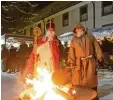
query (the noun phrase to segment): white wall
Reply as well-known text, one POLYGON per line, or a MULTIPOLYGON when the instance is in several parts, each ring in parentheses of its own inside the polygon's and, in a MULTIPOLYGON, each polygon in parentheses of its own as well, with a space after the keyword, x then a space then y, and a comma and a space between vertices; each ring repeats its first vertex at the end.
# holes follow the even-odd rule
POLYGON ((96 22, 96 28, 101 28, 102 26, 103 25, 113 23, 113 14, 108 15, 106 16, 102 16, 101 13, 101 2, 100 1, 96 1, 95 4, 95 8, 96 8, 95 12, 95 16, 96 20, 95 18, 96 22))
MULTIPOLYGON (((56 35, 58 36, 65 33, 70 32, 72 30, 71 23, 69 21, 69 26, 63 27, 62 24, 62 15, 61 15, 54 17, 54 18, 56 29, 56 35)), ((69 11, 69 15, 70 17, 70 13, 69 11)))
MULTIPOLYGON (((58 36, 65 33, 70 32, 74 31, 73 30, 74 25, 78 23, 80 23, 80 18, 79 8, 79 7, 72 10, 69 11, 69 26, 63 27, 62 24, 62 15, 63 13, 55 17, 54 16, 56 28, 56 32, 58 36)), ((81 22, 86 28, 87 25, 88 29, 92 29, 93 27, 93 12, 92 3, 88 3, 88 21, 84 22, 81 22)))
MULTIPOLYGON (((59 35, 63 34, 64 33, 72 31, 73 27, 75 24, 80 22, 80 16, 79 7, 78 7, 74 9, 69 11, 69 19, 70 23, 69 21, 69 26, 65 27, 62 27, 62 19, 61 21, 62 17, 62 14, 57 16, 58 17, 54 17, 56 21, 55 20, 56 27, 56 31, 58 34, 59 35)), ((101 13, 101 3, 100 1, 96 1, 95 4, 95 28, 101 28, 103 24, 104 25, 108 24, 113 23, 113 14, 108 15, 106 16, 102 16, 101 13)), ((93 6, 92 2, 89 2, 85 4, 88 4, 88 20, 85 22, 81 22, 83 25, 89 29, 93 29, 94 28, 93 23, 94 18, 93 17, 93 6)))
POLYGON ((27 27, 26 30, 26 36, 30 36, 30 27, 27 27))
MULTIPOLYGON (((86 1, 84 2, 82 2, 78 4, 68 8, 53 15, 46 18, 45 17, 45 21, 46 21, 51 18, 54 18, 54 20, 56 28, 56 32, 57 36, 58 36, 65 33, 70 32, 72 31, 75 24, 80 22, 80 16, 79 7, 80 7, 84 5, 88 4, 88 20, 85 22, 81 22, 83 25, 89 29, 93 29, 94 28, 93 23, 93 19, 94 21, 93 16, 93 6, 92 2, 86 1), (69 12, 69 26, 63 27, 62 24, 62 15, 67 12, 68 12, 69 12)), ((113 23, 113 14, 105 16, 102 16, 101 13, 101 2, 99 1, 95 1, 95 28, 101 28, 102 26, 103 25, 113 23)), ((43 21, 38 22, 35 24, 37 24, 41 22, 42 24, 42 31, 44 31, 43 21)))

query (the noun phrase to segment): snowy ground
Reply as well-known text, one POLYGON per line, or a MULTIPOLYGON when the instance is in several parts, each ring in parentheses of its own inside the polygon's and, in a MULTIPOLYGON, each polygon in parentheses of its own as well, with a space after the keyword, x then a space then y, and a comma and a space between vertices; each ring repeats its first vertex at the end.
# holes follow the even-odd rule
MULTIPOLYGON (((14 74, 10 74, 4 73, 2 71, 1 76, 1 88, 2 90, 1 93, 2 91, 1 95, 2 99, 0 100, 19 100, 19 96, 18 98, 20 92, 23 90, 24 90, 24 86, 23 84, 19 82, 19 75, 20 77, 19 73, 14 74)), ((113 72, 99 72, 100 77, 99 78, 99 88, 98 86, 99 90, 98 88, 99 92, 100 100, 113 100, 113 72)))
POLYGON ((19 82, 19 73, 13 74, 1 73, 1 100, 20 100, 18 99, 19 97, 18 96, 20 92, 24 89, 24 85, 23 84, 19 82))
POLYGON ((99 72, 98 71, 98 75, 101 75, 101 78, 100 76, 98 81, 99 83, 98 88, 100 99, 101 100, 113 100, 113 72, 103 71, 99 72))

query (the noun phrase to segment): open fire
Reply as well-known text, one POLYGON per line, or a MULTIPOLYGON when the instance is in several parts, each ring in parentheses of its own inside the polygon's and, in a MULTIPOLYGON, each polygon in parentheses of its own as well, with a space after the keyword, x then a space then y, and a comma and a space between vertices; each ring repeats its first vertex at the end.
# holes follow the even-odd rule
MULTIPOLYGON (((93 90, 89 88, 78 86, 72 87, 71 85, 63 83, 66 85, 61 85, 57 84, 56 86, 56 82, 53 79, 53 77, 55 74, 54 75, 46 69, 42 67, 38 66, 40 67, 37 67, 37 74, 35 78, 31 79, 30 78, 26 78, 26 85, 32 86, 28 88, 20 93, 20 99, 23 100, 90 100, 94 99, 97 95, 96 91, 93 90)), ((63 76, 58 73, 55 75, 58 75, 61 82, 62 83, 64 82, 62 81, 64 77, 68 77, 64 75, 68 75, 67 74, 63 75, 63 76)), ((55 76, 55 80, 59 80, 56 78, 55 76)))
MULTIPOLYGON (((27 85, 31 84, 32 86, 32 88, 28 89, 24 90, 26 91, 21 92, 20 96, 21 100, 29 100, 27 99, 25 99, 25 95, 29 96, 29 99, 30 100, 54 100, 52 99, 57 100, 67 100, 62 94, 61 96, 62 92, 63 92, 67 94, 69 90, 69 87, 63 86, 64 87, 60 87, 54 84, 52 80, 52 73, 50 72, 46 69, 41 67, 37 67, 37 77, 32 79, 26 78, 26 83, 27 85), (60 90, 58 93, 57 90, 60 90)), ((76 93, 76 91, 73 92, 76 93)))

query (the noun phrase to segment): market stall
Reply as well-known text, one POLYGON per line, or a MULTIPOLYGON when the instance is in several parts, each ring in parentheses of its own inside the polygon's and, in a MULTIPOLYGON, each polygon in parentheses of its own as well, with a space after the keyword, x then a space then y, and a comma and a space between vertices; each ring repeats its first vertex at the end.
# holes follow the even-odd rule
POLYGON ((88 32, 93 34, 96 38, 97 39, 101 39, 105 37, 107 38, 111 38, 113 35, 113 26, 109 27, 103 28, 99 28, 88 30, 88 32))
MULTIPOLYGON (((110 41, 113 40, 113 26, 109 26, 111 27, 97 28, 93 29, 89 29, 88 32, 89 33, 93 34, 97 40, 101 40, 105 37, 109 39, 110 41)), ((66 43, 64 42, 67 42, 71 40, 73 36, 73 32, 68 32, 66 33, 65 33, 59 36, 59 38, 63 45, 66 43)))
POLYGON ((10 34, 6 34, 2 36, 1 37, 1 44, 5 44, 5 45, 8 49, 12 46, 16 47, 17 48, 21 45, 19 44, 26 43, 29 47, 29 44, 33 44, 33 42, 34 38, 29 36, 15 35, 10 34))

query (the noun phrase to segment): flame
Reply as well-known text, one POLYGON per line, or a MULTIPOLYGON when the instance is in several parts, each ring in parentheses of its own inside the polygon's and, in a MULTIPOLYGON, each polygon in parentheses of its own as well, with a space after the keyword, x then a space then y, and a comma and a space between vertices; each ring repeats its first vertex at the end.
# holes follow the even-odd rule
MULTIPOLYGON (((33 88, 33 90, 34 90, 36 94, 34 95, 35 94, 30 94, 30 96, 32 99, 33 100, 37 100, 35 99, 40 98, 44 96, 43 100, 52 100, 50 99, 54 98, 54 100, 66 100, 66 99, 55 91, 54 92, 54 88, 57 88, 66 92, 68 92, 69 88, 65 87, 62 87, 62 88, 55 85, 52 81, 51 76, 52 78, 52 73, 50 72, 46 69, 42 67, 37 67, 37 74, 36 78, 31 79, 27 78, 26 79, 26 84, 32 84, 33 88)), ((43 99, 38 99, 41 100, 43 99)))

